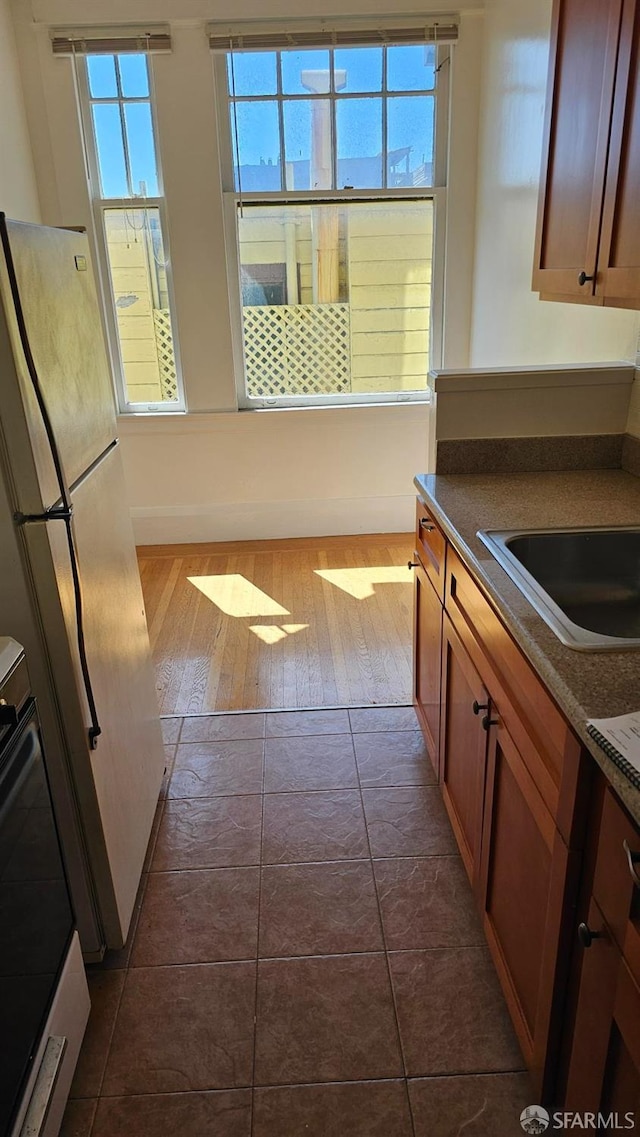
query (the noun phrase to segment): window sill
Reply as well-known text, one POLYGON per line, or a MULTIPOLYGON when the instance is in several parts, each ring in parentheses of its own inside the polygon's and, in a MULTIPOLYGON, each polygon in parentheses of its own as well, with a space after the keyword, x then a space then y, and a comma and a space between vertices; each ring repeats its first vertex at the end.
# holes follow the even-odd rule
POLYGON ((432 404, 428 398, 420 401, 398 402, 353 403, 345 405, 263 408, 242 408, 237 411, 163 413, 128 413, 117 417, 118 430, 121 437, 154 434, 190 434, 227 432, 246 433, 265 429, 265 423, 269 418, 272 425, 297 422, 298 427, 326 429, 350 425, 355 420, 364 424, 371 422, 397 421, 426 423, 432 404))

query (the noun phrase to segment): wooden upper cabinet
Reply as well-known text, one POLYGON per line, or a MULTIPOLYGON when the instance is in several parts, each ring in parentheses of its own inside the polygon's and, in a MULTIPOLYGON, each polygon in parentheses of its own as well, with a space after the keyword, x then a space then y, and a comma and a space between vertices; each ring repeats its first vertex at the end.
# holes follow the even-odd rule
POLYGON ((596 294, 603 297, 605 305, 628 304, 634 307, 640 306, 640 3, 636 0, 624 0, 614 101, 598 268, 596 294))
POLYGON ((623 0, 554 0, 550 64, 543 149, 543 158, 533 279, 533 288, 545 295, 602 303, 594 298, 594 280, 579 284, 580 274, 595 278, 606 171, 622 4, 623 0))
POLYGON ((541 181, 532 287, 544 298, 623 307, 640 307, 640 83, 639 72, 640 0, 555 0, 554 4, 541 181))

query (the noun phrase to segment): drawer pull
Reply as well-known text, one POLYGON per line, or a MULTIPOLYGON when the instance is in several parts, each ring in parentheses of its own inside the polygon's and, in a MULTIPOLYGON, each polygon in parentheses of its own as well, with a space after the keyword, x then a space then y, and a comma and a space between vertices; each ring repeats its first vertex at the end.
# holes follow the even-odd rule
POLYGON ((582 947, 586 949, 592 945, 593 940, 603 937, 603 933, 592 931, 586 923, 583 922, 579 924, 577 932, 579 941, 582 947))
POLYGON ((629 871, 633 881, 636 887, 640 888, 640 877, 636 868, 636 865, 640 864, 640 853, 632 851, 625 838, 623 842, 623 848, 626 854, 628 863, 629 871))
POLYGON ((489 714, 488 714, 483 717, 482 722, 482 727, 487 733, 492 726, 499 725, 499 719, 492 719, 489 714))
POLYGON ((427 519, 425 518, 421 518, 419 524, 421 529, 423 529, 429 532, 435 531, 436 526, 427 519))
POLYGON ((481 710, 488 710, 490 704, 486 703, 480 703, 476 700, 474 700, 472 706, 473 714, 477 716, 481 710))
POLYGON ((414 568, 420 567, 418 562, 407 561, 407 566, 409 570, 410 570, 414 568))

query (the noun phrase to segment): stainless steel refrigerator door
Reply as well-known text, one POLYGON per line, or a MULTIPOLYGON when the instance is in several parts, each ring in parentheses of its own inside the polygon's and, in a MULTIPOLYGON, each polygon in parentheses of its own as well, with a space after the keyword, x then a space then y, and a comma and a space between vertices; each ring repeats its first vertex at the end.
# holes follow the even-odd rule
MULTIPOLYGON (((108 446, 116 435, 115 408, 113 390, 86 235, 72 231, 17 222, 7 221, 10 249, 30 346, 60 454, 67 486, 73 483, 108 446)), ((41 512, 41 506, 50 507, 60 496, 46 436, 21 347, 6 267, 3 263, 0 284, 16 362, 20 391, 37 469, 41 502, 21 499, 20 508, 25 512, 41 512)))
POLYGON ((70 739, 71 763, 107 946, 121 947, 128 931, 163 776, 164 755, 147 630, 120 453, 117 445, 80 481, 73 493, 75 539, 81 580, 87 654, 102 733, 93 752, 87 746, 88 712, 83 698, 75 641, 75 609, 64 524, 54 521, 24 527, 52 668, 70 739), (38 566, 48 557, 53 567, 57 588, 56 598, 38 590, 38 566), (67 651, 72 650, 73 668, 68 668, 67 651))

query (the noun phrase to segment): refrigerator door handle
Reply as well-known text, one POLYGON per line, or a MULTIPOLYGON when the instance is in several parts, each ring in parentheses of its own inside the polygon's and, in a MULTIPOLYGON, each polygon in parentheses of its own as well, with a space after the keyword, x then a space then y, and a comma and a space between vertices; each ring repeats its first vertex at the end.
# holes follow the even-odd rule
POLYGON ((45 429, 58 484, 62 506, 51 509, 43 515, 15 515, 15 521, 20 524, 36 521, 63 520, 66 528, 73 584, 76 616, 76 633, 80 665, 91 722, 88 732, 89 745, 92 750, 96 749, 98 737, 101 733, 86 654, 83 623, 81 587, 72 526, 72 505, 65 479, 60 455, 32 353, 25 321, 4 213, 0 211, 0 240, 3 249, 19 335, 29 375, 45 429))
POLYGON ((71 520, 73 512, 73 504, 68 507, 52 507, 43 513, 37 514, 25 514, 20 511, 16 511, 13 515, 14 520, 17 525, 23 525, 27 523, 38 522, 46 522, 52 520, 71 520))
POLYGON ((97 712, 86 654, 83 620, 81 587, 72 526, 73 505, 67 507, 55 507, 42 514, 23 514, 19 512, 14 514, 14 519, 18 525, 59 520, 65 522, 74 594, 76 622, 76 635, 80 665, 91 722, 88 732, 90 750, 96 750, 98 737, 102 733, 97 712))

